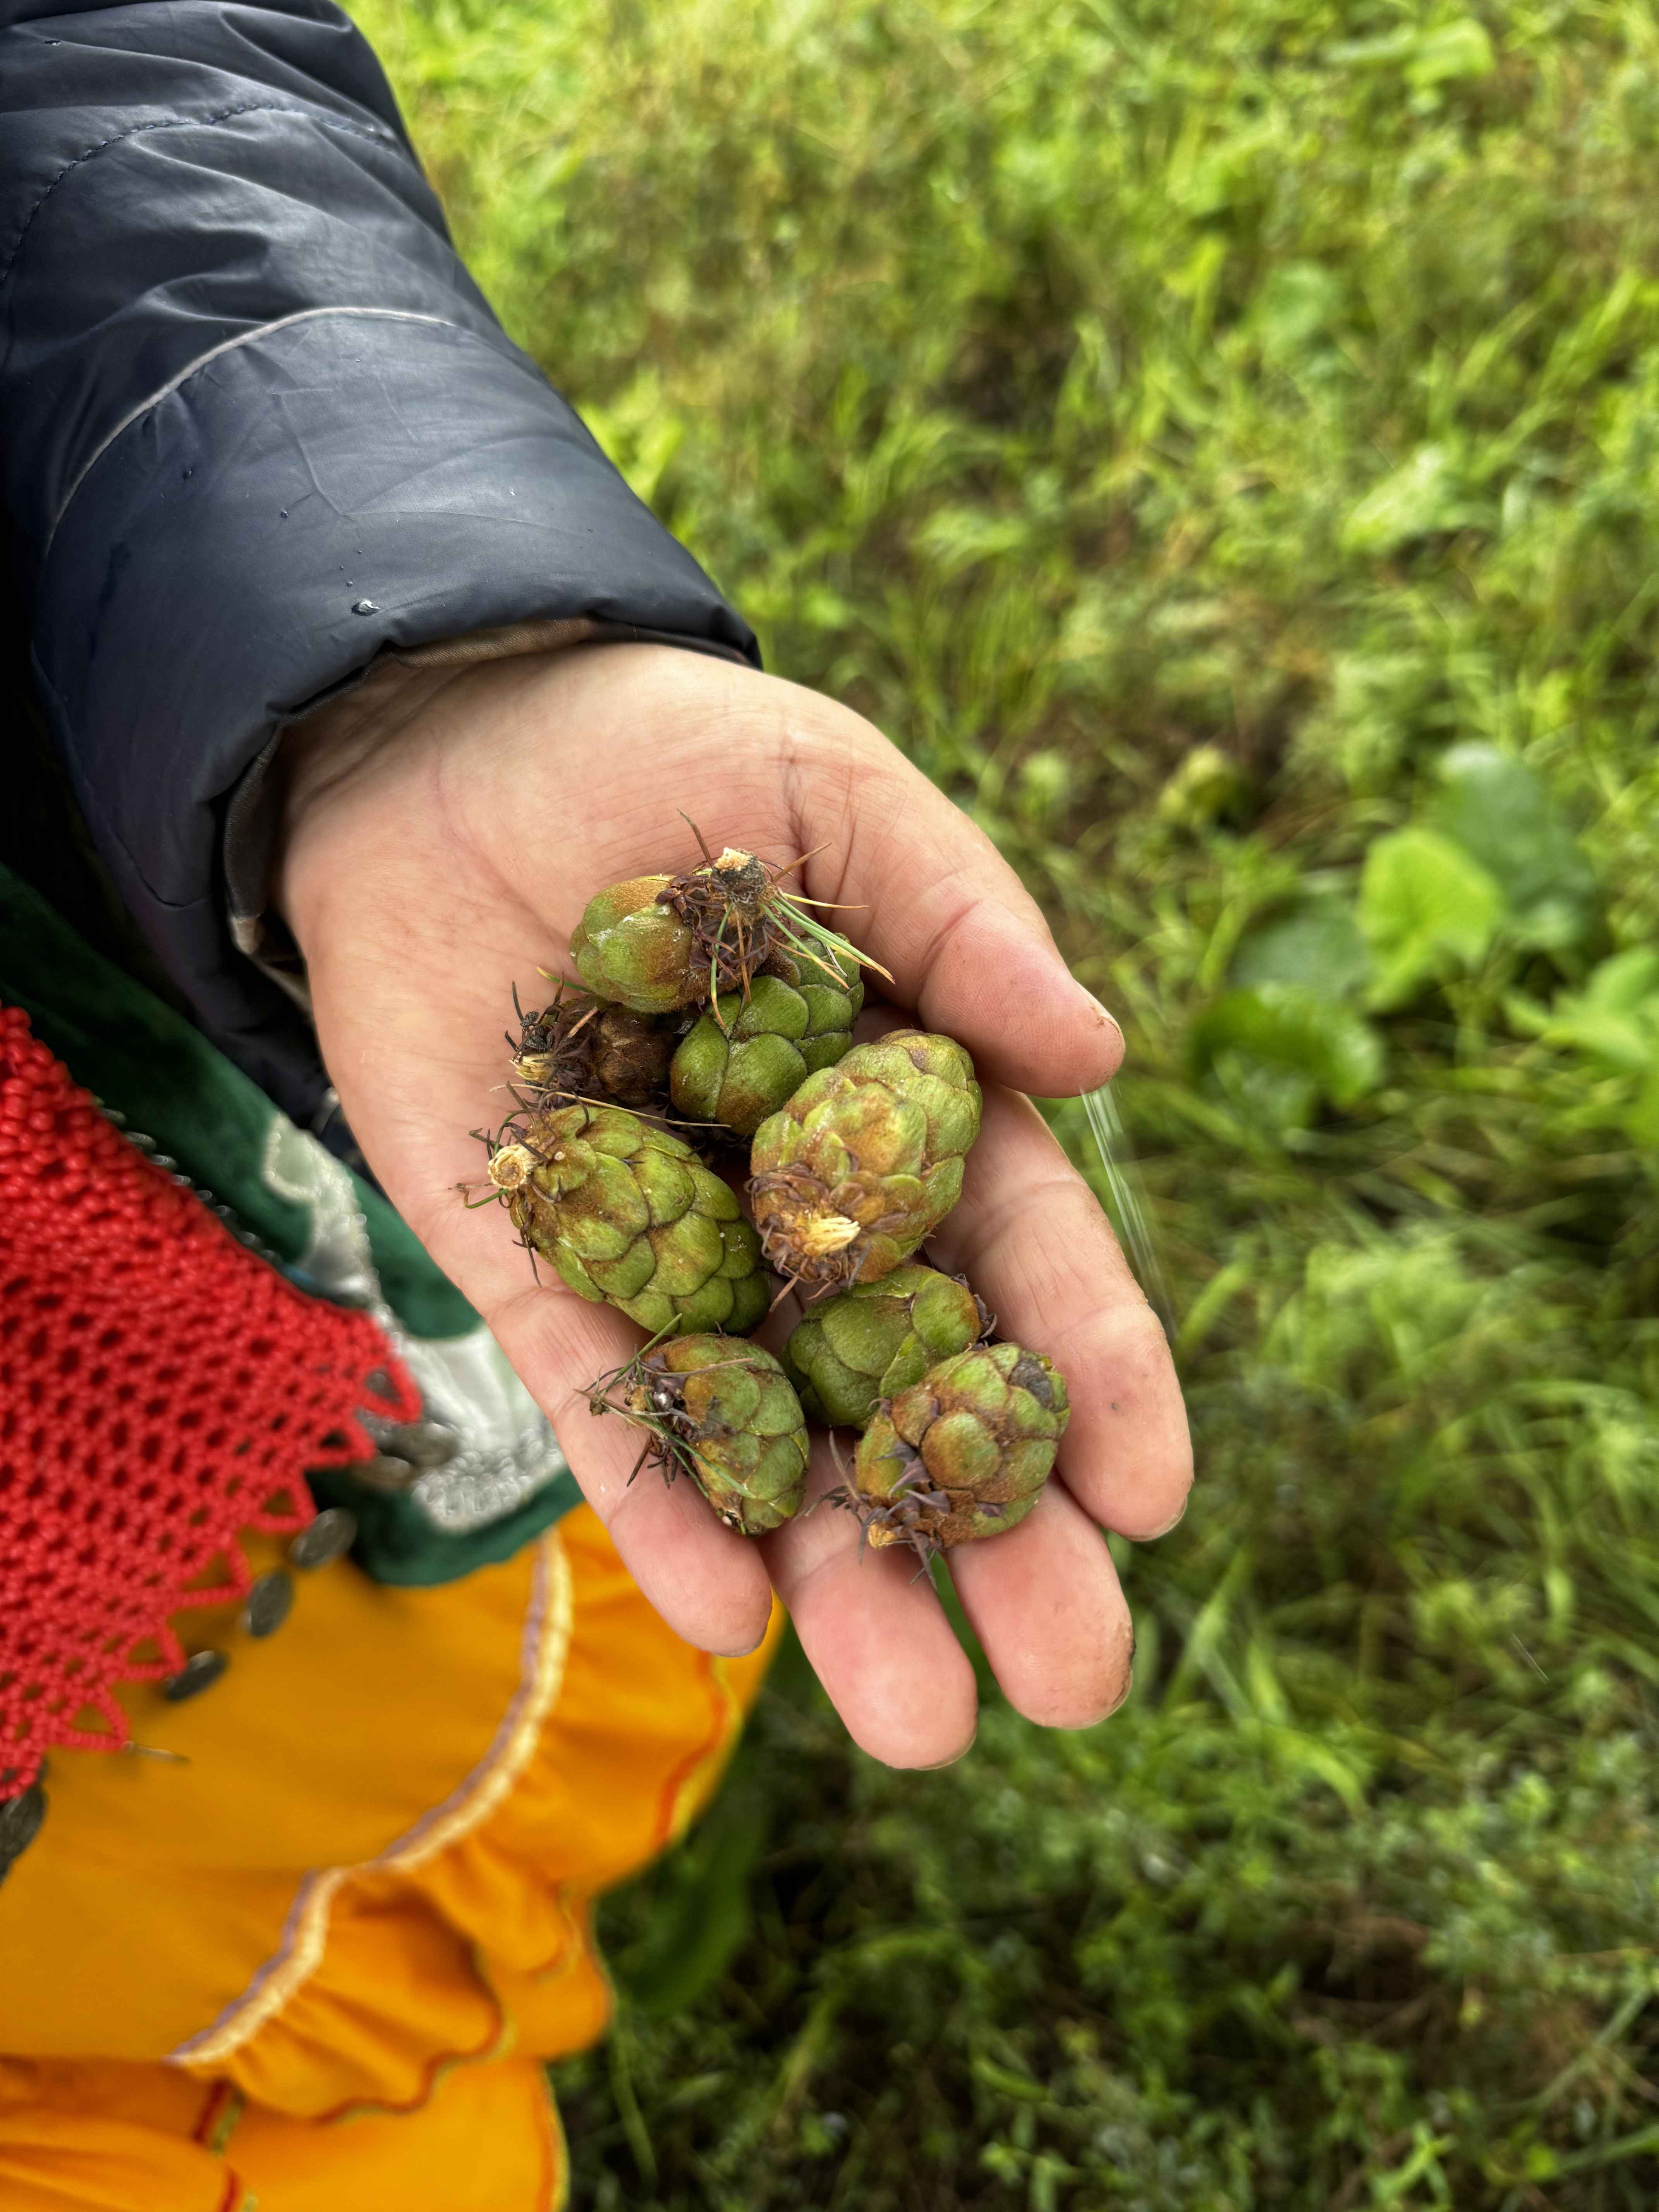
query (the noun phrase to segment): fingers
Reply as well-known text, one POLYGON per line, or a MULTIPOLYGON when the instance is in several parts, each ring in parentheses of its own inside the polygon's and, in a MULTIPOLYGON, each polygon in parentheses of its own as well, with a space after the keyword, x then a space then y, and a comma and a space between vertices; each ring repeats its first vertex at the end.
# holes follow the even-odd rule
POLYGON ((1127 1624, 1109 1558, 1089 1519, 1145 1535, 1174 1518, 1190 1475, 1185 1426, 1166 1347, 1087 1191, 1029 1107, 996 1085, 1066 1093, 1104 1081, 1121 1053, 1116 1026, 1071 979, 1035 906, 990 843, 860 718, 791 687, 666 648, 629 647, 490 681, 485 718, 379 754, 384 781, 312 817, 310 881, 335 886, 301 929, 325 1048, 349 1117, 395 1205, 486 1320, 556 1429, 574 1470, 643 1592, 687 1641, 724 1652, 751 1649, 766 1626, 769 1563, 809 1653, 857 1741, 892 1765, 930 1765, 961 1754, 974 1734, 975 1679, 930 1583, 903 1554, 860 1551, 854 1517, 823 1509, 756 1546, 723 1528, 690 1485, 633 1470, 639 1439, 625 1422, 589 1416, 585 1386, 628 1358, 640 1337, 622 1318, 549 1282, 538 1289, 500 1210, 463 1212, 454 1186, 481 1169, 468 1129, 494 1114, 507 982, 556 951, 594 884, 660 865, 676 794, 689 792, 714 835, 742 838, 772 858, 822 845, 807 890, 865 905, 836 920, 895 974, 895 995, 922 1024, 961 1036, 989 1079, 985 1136, 969 1161, 965 1198, 936 1242, 942 1264, 968 1268, 1008 1333, 1052 1355, 1068 1376, 1074 1411, 1057 1482, 1024 1524, 952 1561, 962 1597, 1012 1703, 1036 1719, 1076 1725, 1107 1710, 1121 1688, 1127 1624))
POLYGON ((914 1768, 944 1765, 966 1753, 975 1734, 976 1692, 972 1666, 957 1643, 930 1580, 908 1550, 878 1551, 862 1545, 856 1517, 814 1501, 842 1480, 821 1437, 815 1449, 809 1509, 761 1543, 774 1583, 791 1616, 805 1651, 849 1732, 864 1750, 891 1766, 914 1768))
MULTIPOLYGON (((970 1156, 963 1199, 933 1242, 938 1264, 965 1271, 997 1313, 1000 1333, 1049 1354, 1066 1376, 1073 1412, 1057 1478, 1024 1522, 1003 1534, 951 1551, 948 1565, 967 1614, 1005 1694, 1022 1716, 1042 1725, 1080 1729, 1103 1719, 1121 1704, 1129 1687, 1133 1636, 1127 1607, 1097 1522, 1133 1535, 1154 1534, 1177 1515, 1191 1480, 1191 1455, 1178 1387, 1164 1334, 1139 1291, 1095 1200, 1028 1101, 996 1088, 988 1093, 984 1134, 970 1156)), ((953 1645, 928 1582, 915 1583, 909 1553, 860 1551, 853 1517, 821 1510, 769 1540, 772 1571, 811 1657, 849 1729, 867 1750, 896 1765, 933 1765, 951 1756, 950 1741, 966 1742, 972 1706, 932 1711, 904 1690, 924 1666, 936 1686, 953 1645)))
MULTIPOLYGON (((972 1743, 975 1703, 972 1669, 955 1640, 931 1583, 908 1549, 874 1550, 863 1544, 855 1516, 820 1504, 764 1541, 769 1568, 809 1658, 849 1731, 864 1749, 892 1766, 926 1767, 950 1762, 972 1743)), ((1016 1711, 1041 1725, 1080 1729, 1114 1711, 1128 1690, 1133 1637, 1127 1604, 1101 1534, 1061 1486, 1053 1484, 1025 1521, 996 1540, 957 1547, 948 1560, 961 1601, 1000 1686, 1016 1711)), ((842 1482, 821 1444, 813 1472, 813 1498, 842 1482)))
POLYGON ((574 1476, 641 1592, 678 1635, 699 1648, 731 1656, 753 1650, 764 1634, 770 1611, 770 1589, 764 1565, 751 1541, 721 1524, 689 1479, 667 1483, 654 1462, 639 1468, 641 1433, 622 1418, 592 1415, 584 1386, 625 1361, 640 1347, 641 1334, 608 1310, 587 1304, 566 1291, 532 1287, 491 1307, 484 1316, 509 1359, 552 1423, 574 1476))
POLYGON ((1073 1412, 1059 1462, 1067 1487, 1092 1519, 1133 1539, 1160 1534, 1179 1516, 1192 1480, 1192 1454, 1184 1407, 1164 1330, 1140 1292, 1094 1197, 1029 1101, 1000 1089, 988 1089, 981 1137, 968 1158, 963 1198, 931 1243, 935 1264, 965 1273, 997 1316, 999 1333, 1050 1357, 1066 1376, 1073 1412))
POLYGON ((1060 1482, 1051 1481, 1028 1517, 1004 1534, 957 1547, 947 1558, 960 1600, 1003 1691, 1018 1712, 1036 1723, 1058 1728, 1083 1728, 1103 1719, 1122 1702, 1129 1688, 1133 1639, 1129 1612, 1109 1553, 1098 1529, 1060 1482))
POLYGON ((895 1000, 914 1009, 921 1025, 959 1037, 990 1078, 1040 1095, 1069 1095, 1109 1081, 1122 1057, 1122 1039, 1115 1020, 1070 975, 1037 905, 988 838, 867 723, 811 693, 796 692, 785 755, 795 782, 797 817, 808 843, 827 847, 811 873, 812 895, 848 902, 852 911, 827 916, 891 971, 895 1000))
POLYGON ((647 1465, 630 1481, 642 1438, 620 1417, 594 1417, 587 1408, 588 1386, 631 1358, 642 1342, 641 1332, 613 1310, 578 1298, 544 1265, 539 1279, 499 1205, 462 1206, 458 1182, 482 1183, 483 1152, 465 1132, 489 1092, 459 1071, 446 1073, 443 1029, 431 1039, 415 1032, 408 1052, 391 1054, 380 1082, 351 1083, 358 1055, 386 1053, 386 1030, 402 1030, 384 997, 374 1003, 370 1035, 365 1039, 363 1018, 329 992, 327 967, 321 963, 319 1001, 343 1073, 342 1091, 356 1133, 380 1169, 388 1195, 441 1267, 477 1309, 553 1426, 573 1473, 641 1589, 678 1635, 698 1647, 730 1655, 752 1649, 764 1633, 771 1599, 763 1565, 750 1543, 719 1522, 689 1481, 666 1485, 656 1467, 647 1465), (402 1069, 414 1065, 422 1078, 412 1096, 401 1080, 402 1069))

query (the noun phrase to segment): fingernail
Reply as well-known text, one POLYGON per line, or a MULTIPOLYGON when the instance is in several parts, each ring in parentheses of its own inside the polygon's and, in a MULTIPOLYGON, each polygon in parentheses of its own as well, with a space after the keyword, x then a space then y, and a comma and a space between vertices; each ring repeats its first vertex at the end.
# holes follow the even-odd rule
POLYGON ((1156 1541, 1170 1533, 1177 1527, 1184 1517, 1190 1500, 1190 1491, 1172 1517, 1164 1524, 1149 1533, 1143 1541, 1156 1541))
POLYGON ((958 1763, 971 1752, 976 1741, 976 1735, 969 1738, 967 1743, 957 1753, 944 1759, 928 1764, 917 1769, 918 1771, 939 1771, 958 1763))
POLYGON ((1133 1673, 1132 1650, 1131 1662, 1121 1689, 1109 1705, 1091 1713, 1087 1718, 1073 1721, 1048 1722, 1045 1723, 1060 1732, 1083 1732, 1099 1726, 1117 1713, 1127 1702, 1133 1688, 1133 1673))
POLYGON ((750 1640, 733 1646, 710 1645, 707 1647, 712 1656, 738 1660, 752 1655, 764 1640, 766 1632, 763 1628, 760 1634, 750 1640))
POLYGON ((1092 993, 1079 986, 1082 995, 1097 1016, 1101 1024, 1115 1036, 1120 1047, 1123 1045, 1123 1034, 1121 1025, 1109 1010, 1092 993))

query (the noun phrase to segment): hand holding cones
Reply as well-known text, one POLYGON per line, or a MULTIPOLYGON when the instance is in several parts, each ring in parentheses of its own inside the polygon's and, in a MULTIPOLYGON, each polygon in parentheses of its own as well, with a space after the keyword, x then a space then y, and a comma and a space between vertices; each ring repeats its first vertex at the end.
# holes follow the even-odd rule
MULTIPOLYGON (((981 1648, 1013 1706, 1035 1721, 1076 1725, 1099 1717, 1122 1691, 1127 1620, 1101 1526, 1141 1538, 1172 1520, 1188 1480, 1188 1447, 1169 1353, 1085 1183, 1019 1093, 1075 1094, 1108 1080, 1121 1049, 1115 1029, 1071 976, 1016 874, 969 820, 866 721, 833 701, 727 661, 667 646, 629 643, 375 678, 284 736, 290 775, 275 895, 306 961, 322 1051, 348 1122, 380 1184, 554 1419, 578 1481, 641 1588, 681 1636, 707 1650, 745 1650, 762 1632, 774 1588, 787 1604, 807 1656, 855 1738, 874 1757, 907 1766, 957 1754, 973 1735, 976 1672, 906 1551, 864 1548, 851 1514, 803 1511, 755 1540, 724 1527, 690 1481, 627 1480, 639 1447, 620 1419, 589 1419, 580 1390, 633 1355, 647 1335, 607 1301, 581 1297, 540 1259, 540 1286, 501 1212, 464 1210, 455 1184, 483 1195, 479 1151, 465 1133, 505 1115, 503 1018, 512 980, 534 981, 537 962, 579 979, 562 951, 589 895, 608 881, 696 870, 701 859, 663 794, 685 791, 692 813, 770 864, 820 847, 797 883, 893 972, 880 991, 912 1025, 960 1041, 985 1089, 982 1132, 966 1160, 963 1197, 924 1248, 940 1269, 967 1273, 1007 1334, 1064 1369, 1073 1411, 1055 1468, 1036 1505, 1010 1533, 946 1554, 981 1648)), ((836 1480, 824 1448, 808 1491, 836 1480)), ((660 1017, 676 1041, 691 1006, 660 1017)), ((697 1152, 709 1133, 670 1124, 697 1152)))

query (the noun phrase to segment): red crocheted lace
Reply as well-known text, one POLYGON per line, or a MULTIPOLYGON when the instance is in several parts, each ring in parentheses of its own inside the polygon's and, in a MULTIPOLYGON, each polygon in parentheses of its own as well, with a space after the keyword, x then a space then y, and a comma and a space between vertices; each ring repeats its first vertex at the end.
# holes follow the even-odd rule
POLYGON ((122 1137, 31 1031, 22 1012, 0 1006, 0 1799, 29 1785, 52 1746, 119 1750, 130 1734, 114 1685, 171 1674, 185 1657, 168 1615, 238 1598, 252 1582, 238 1532, 297 1530, 315 1516, 304 1470, 371 1458, 376 1449, 359 1416, 415 1419, 420 1401, 369 1317, 307 1297, 234 1237, 204 1203, 122 1137))

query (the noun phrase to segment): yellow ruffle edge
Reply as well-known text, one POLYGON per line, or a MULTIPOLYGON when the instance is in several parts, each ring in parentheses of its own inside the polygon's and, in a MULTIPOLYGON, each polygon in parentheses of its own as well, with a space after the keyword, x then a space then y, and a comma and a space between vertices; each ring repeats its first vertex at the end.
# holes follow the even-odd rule
POLYGON ((582 1508, 520 1558, 436 1590, 391 1591, 339 1566, 302 1579, 293 1619, 258 1645, 204 1617, 199 1641, 225 1640, 234 1663, 220 1685, 177 1708, 138 1685, 124 1692, 143 1754, 70 1754, 52 1762, 47 1823, 0 1896, 0 2208, 13 2212, 548 2212, 562 2201, 564 2155, 542 2067, 602 2032, 611 2000, 588 1924, 591 1899, 673 1841, 708 1797, 763 1675, 781 1618, 756 1655, 720 1661, 684 1645, 644 1603, 592 1514, 582 1508))

